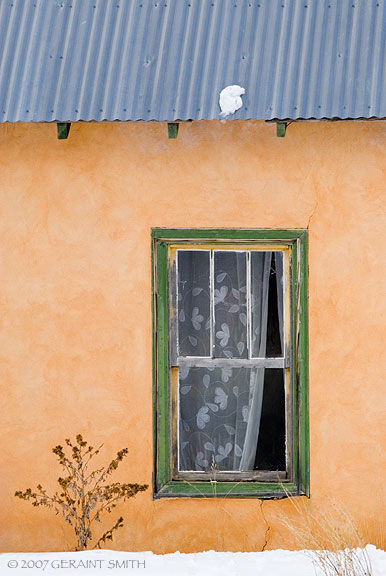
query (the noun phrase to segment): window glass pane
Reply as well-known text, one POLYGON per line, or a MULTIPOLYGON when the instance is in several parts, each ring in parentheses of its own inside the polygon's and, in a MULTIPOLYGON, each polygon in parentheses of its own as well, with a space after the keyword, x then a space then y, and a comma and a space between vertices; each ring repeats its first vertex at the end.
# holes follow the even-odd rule
POLYGON ((217 470, 238 470, 242 457, 248 420, 250 399, 255 381, 255 371, 248 368, 215 368, 211 369, 203 368, 180 368, 179 389, 179 404, 180 410, 179 433, 179 459, 181 471, 210 471, 213 461, 217 470))
POLYGON ((286 433, 285 412, 285 369, 265 369, 263 400, 262 404, 259 435, 258 444, 254 468, 260 470, 285 471, 286 467, 286 446, 285 437, 286 433))
POLYGON ((197 251, 179 250, 178 255, 178 277, 177 288, 178 310, 178 347, 180 356, 210 356, 210 251, 197 251))
POLYGON ((179 383, 179 471, 210 471, 213 465, 217 471, 277 470, 286 471, 285 451, 285 382, 283 369, 229 368, 180 368, 179 383))
POLYGON ((279 357, 283 355, 283 271, 283 252, 251 252, 251 325, 252 357, 279 357))
POLYGON ((222 251, 214 251, 214 357, 243 358, 248 358, 247 339, 247 252, 222 251))

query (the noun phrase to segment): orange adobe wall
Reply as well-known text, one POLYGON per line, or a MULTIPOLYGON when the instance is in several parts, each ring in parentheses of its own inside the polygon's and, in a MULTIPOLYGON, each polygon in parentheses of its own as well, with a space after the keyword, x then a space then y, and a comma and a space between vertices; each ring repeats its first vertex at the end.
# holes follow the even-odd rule
MULTIPOLYGON (((378 122, 293 123, 284 139, 276 137, 274 125, 254 121, 200 122, 181 125, 177 140, 168 140, 166 124, 73 124, 68 141, 57 141, 55 124, 0 125, 0 283, 1 461, 0 552, 72 550, 75 543, 71 528, 49 511, 14 498, 14 491, 41 484, 53 491, 60 470, 50 448, 81 432, 94 445, 105 442, 99 463, 104 463, 125 445, 130 450, 115 479, 152 484, 152 352, 150 228, 154 227, 192 227, 309 228, 310 398, 311 498, 306 507, 333 515, 339 525, 338 509, 345 511, 370 539, 384 517, 386 505, 385 476, 386 402, 385 398, 386 244, 385 192, 386 172, 386 123, 378 122)), ((122 513, 126 522, 110 547, 134 551, 151 550, 158 553, 215 550, 245 551, 295 546, 295 541, 278 517, 284 513, 295 523, 296 516, 289 501, 267 501, 261 506, 259 500, 167 499, 153 501, 150 489, 116 509, 110 520, 122 513)))

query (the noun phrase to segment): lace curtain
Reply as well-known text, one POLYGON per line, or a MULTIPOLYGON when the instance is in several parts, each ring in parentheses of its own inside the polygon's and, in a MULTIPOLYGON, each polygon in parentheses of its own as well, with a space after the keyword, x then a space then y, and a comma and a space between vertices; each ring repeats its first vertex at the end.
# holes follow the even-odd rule
POLYGON ((269 320, 269 291, 272 287, 272 278, 276 276, 276 293, 275 312, 280 335, 278 346, 273 355, 278 357, 282 356, 283 340, 283 257, 281 252, 180 250, 178 257, 178 353, 180 358, 192 357, 209 359, 228 358, 226 366, 214 366, 207 360, 204 367, 180 365, 179 374, 179 469, 183 471, 210 470, 213 460, 218 471, 253 471, 258 443, 266 368, 233 363, 233 359, 245 360, 266 357, 269 320))

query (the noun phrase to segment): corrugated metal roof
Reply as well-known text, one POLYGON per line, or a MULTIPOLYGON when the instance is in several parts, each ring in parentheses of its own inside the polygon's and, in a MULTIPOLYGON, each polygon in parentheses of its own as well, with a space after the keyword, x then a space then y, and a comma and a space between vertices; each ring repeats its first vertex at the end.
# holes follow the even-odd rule
POLYGON ((50 121, 155 120, 159 121, 192 120, 219 118, 219 93, 227 85, 238 84, 244 87, 243 107, 231 117, 240 119, 357 118, 386 117, 386 0, 12 0, 0 0, 0 121, 50 121))

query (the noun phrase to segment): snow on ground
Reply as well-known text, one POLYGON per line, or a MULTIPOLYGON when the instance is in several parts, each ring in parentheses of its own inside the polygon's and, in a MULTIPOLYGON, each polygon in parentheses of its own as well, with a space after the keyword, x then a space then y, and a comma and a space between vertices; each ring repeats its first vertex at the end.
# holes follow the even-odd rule
MULTIPOLYGON (((216 552, 212 551, 194 554, 182 554, 178 552, 174 554, 156 555, 151 552, 124 552, 109 550, 97 550, 82 552, 24 553, 12 553, 0 554, 0 576, 34 576, 38 575, 55 576, 84 575, 101 576, 134 573, 149 576, 292 576, 314 576, 322 573, 316 572, 309 552, 279 550, 248 553, 216 552)), ((366 551, 371 562, 373 576, 386 576, 386 552, 368 544, 366 551)))

